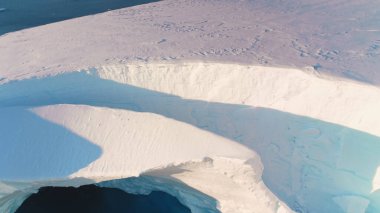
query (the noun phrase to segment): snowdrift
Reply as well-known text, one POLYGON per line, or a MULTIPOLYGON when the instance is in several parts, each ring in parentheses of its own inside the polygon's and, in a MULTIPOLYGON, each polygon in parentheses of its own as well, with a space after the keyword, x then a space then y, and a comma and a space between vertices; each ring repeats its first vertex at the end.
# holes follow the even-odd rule
POLYGON ((380 89, 355 82, 326 79, 295 69, 262 67, 233 64, 203 63, 141 63, 112 65, 55 75, 5 82, 0 85, 1 127, 2 139, 0 145, 5 155, 1 155, 1 207, 3 211, 14 211, 26 196, 42 186, 51 185, 79 185, 85 183, 97 183, 101 186, 111 186, 135 193, 148 193, 152 190, 162 190, 174 195, 194 212, 275 212, 290 211, 287 206, 298 212, 373 212, 379 211, 380 168, 380 130, 378 110, 380 106, 380 89))

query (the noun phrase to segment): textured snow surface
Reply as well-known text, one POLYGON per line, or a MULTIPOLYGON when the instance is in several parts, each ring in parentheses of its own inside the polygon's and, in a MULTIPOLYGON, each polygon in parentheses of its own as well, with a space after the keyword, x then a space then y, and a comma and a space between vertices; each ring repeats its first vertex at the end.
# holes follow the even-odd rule
POLYGON ((14 212, 25 198, 42 186, 77 186, 90 183, 115 187, 134 193, 148 193, 153 190, 163 190, 173 195, 195 212, 352 212, 380 212, 380 101, 379 51, 379 1, 264 1, 168 0, 66 21, 7 34, 0 37, 0 212, 14 212))
POLYGON ((166 0, 159 2, 107 12, 102 14, 69 20, 63 22, 15 32, 0 37, 0 51, 1 77, 13 79, 23 76, 35 76, 37 71, 42 75, 46 73, 82 69, 106 64, 121 63, 138 60, 146 61, 169 60, 234 62, 270 66, 310 68, 320 73, 354 79, 379 85, 380 81, 379 69, 380 65, 380 2, 376 0, 335 0, 331 1, 313 0, 304 1, 260 0, 166 0))

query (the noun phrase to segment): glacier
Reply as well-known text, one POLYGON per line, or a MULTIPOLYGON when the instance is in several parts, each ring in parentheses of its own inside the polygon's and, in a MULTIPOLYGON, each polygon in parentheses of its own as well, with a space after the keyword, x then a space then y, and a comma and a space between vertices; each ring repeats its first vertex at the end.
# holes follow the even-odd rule
POLYGON ((120 189, 133 194, 148 194, 152 191, 164 191, 174 196, 194 212, 278 212, 380 212, 380 94, 378 68, 380 62, 376 39, 379 34, 377 1, 338 1, 325 2, 314 0, 309 2, 255 1, 229 1, 167 0, 69 20, 14 32, 0 36, 0 212, 14 212, 28 196, 45 186, 79 186, 89 184, 120 189), (357 12, 357 7, 365 10, 368 14, 357 12), (334 27, 328 23, 341 23, 334 27))

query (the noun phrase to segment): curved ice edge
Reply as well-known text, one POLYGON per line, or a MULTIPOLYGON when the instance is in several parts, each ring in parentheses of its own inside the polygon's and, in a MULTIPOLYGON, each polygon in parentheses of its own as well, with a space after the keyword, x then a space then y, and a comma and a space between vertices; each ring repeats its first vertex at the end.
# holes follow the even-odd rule
MULTIPOLYGON (((211 158, 207 157, 200 161, 196 160, 177 164, 170 164, 166 166, 149 170, 142 173, 137 177, 111 178, 113 177, 83 178, 76 178, 61 180, 56 180, 33 182, 2 182, 0 185, 4 190, 5 186, 14 191, 3 197, 0 197, 0 212, 15 212, 20 205, 33 193, 37 193, 39 188, 47 186, 69 186, 78 187, 83 185, 94 184, 101 187, 117 188, 133 194, 148 194, 153 191, 163 191, 175 197, 184 205, 190 208, 193 213, 217 213, 221 212, 219 201, 215 198, 181 181, 181 178, 176 178, 175 175, 191 171, 196 173, 198 169, 214 170, 215 174, 209 181, 217 181, 218 178, 226 178, 222 175, 223 171, 220 167, 214 167, 214 161, 230 161, 238 164, 243 163, 241 166, 245 164, 253 170, 255 169, 250 166, 250 161, 228 158, 218 158, 220 157, 211 158)), ((279 201, 278 208, 285 211, 290 212, 286 205, 279 201)), ((256 179, 251 180, 262 184, 260 178, 256 179)), ((244 170, 244 174, 233 174, 238 176, 243 175, 248 171, 244 170)), ((210 184, 205 181, 205 185, 210 184)))
MULTIPOLYGON (((268 127, 272 128, 270 124, 278 125, 274 130, 285 130, 284 137, 284 141, 278 141, 269 145, 268 147, 253 147, 263 158, 263 162, 265 166, 264 177, 271 189, 288 203, 291 204, 292 208, 300 211, 308 207, 307 202, 314 199, 304 200, 305 196, 311 198, 317 198, 318 201, 325 201, 336 209, 345 209, 349 203, 334 198, 339 197, 350 196, 355 198, 360 197, 371 200, 372 205, 376 205, 379 200, 377 195, 379 192, 373 189, 371 182, 374 177, 375 172, 379 164, 379 160, 378 156, 374 155, 379 149, 378 145, 379 137, 345 127, 322 121, 266 109, 258 109, 261 120, 269 121, 268 127), (271 159, 272 155, 266 156, 266 154, 278 151, 284 145, 291 150, 295 149, 295 155, 289 156, 280 156, 280 158, 271 159), (289 121, 290 128, 296 127, 297 134, 290 132, 286 134, 286 125, 282 126, 278 124, 277 120, 282 120, 289 121), (288 171, 300 171, 300 174, 291 173, 302 181, 294 180, 286 181, 288 171), (327 194, 309 193, 307 189, 316 185, 327 194), (307 137, 313 143, 302 143, 303 137, 307 137), (306 165, 296 163, 300 160, 304 160, 309 163, 306 165), (289 187, 292 191, 288 191, 282 187, 289 187), (306 147, 309 151, 301 150, 306 147), (297 167, 292 170, 286 168, 297 167), (299 189, 303 193, 296 193, 299 189), (340 181, 343 176, 345 181, 340 181), (298 133, 302 133, 300 138, 298 133), (278 177, 282 181, 277 181, 278 177), (337 152, 340 156, 336 155, 337 152)), ((237 116, 242 120, 247 120, 247 113, 242 113, 252 111, 246 107, 242 111, 238 111, 237 116)), ((211 129, 214 127, 202 125, 201 128, 207 128, 211 131, 221 134, 225 134, 219 129, 211 129)), ((138 111, 145 110, 137 105, 127 107, 130 109, 138 111)), ((238 140, 246 140, 241 136, 235 137, 228 135, 226 136, 238 140)), ((312 202, 313 207, 321 207, 321 202, 312 202)), ((210 108, 203 112, 202 109, 199 115, 210 113, 210 108)), ((164 94, 160 98, 167 96, 178 100, 176 96, 164 94)), ((174 115, 168 115, 167 112, 157 112, 179 119, 174 115)), ((258 129, 259 137, 265 141, 265 135, 261 135, 258 129)), ((228 112, 236 112, 227 108, 228 112)), ((195 111, 195 115, 200 112, 195 111)))
POLYGON ((0 197, 0 212, 9 213, 14 213, 31 194, 37 193, 39 188, 44 187, 70 187, 68 186, 77 187, 84 185, 93 184, 101 187, 116 188, 121 189, 129 193, 146 195, 153 191, 162 191, 174 196, 183 204, 189 207, 194 212, 221 212, 217 209, 218 203, 215 199, 188 186, 182 183, 166 178, 141 175, 143 176, 117 179, 105 178, 109 180, 105 181, 100 181, 100 182, 85 178, 76 178, 72 179, 51 181, 31 183, 23 182, 22 183, 18 182, 6 183, 13 185, 11 186, 17 188, 18 184, 23 185, 29 184, 34 185, 31 187, 19 189, 3 197, 0 197))

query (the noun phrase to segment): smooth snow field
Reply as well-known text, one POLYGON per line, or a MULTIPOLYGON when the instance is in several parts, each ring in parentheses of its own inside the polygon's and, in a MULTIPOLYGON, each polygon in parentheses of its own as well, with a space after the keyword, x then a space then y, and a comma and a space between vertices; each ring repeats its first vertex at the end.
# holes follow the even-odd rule
POLYGON ((305 212, 316 213, 380 213, 380 105, 379 70, 380 2, 371 0, 285 1, 166 0, 60 22, 0 35, 0 213, 11 213, 19 211, 45 187, 102 187, 127 193, 133 197, 145 198, 157 192, 170 196, 181 206, 194 213, 266 213, 305 212))

